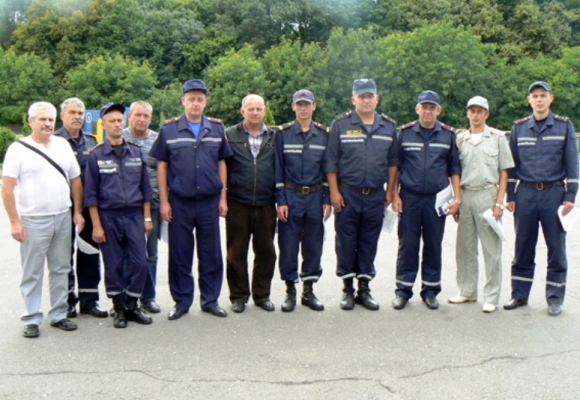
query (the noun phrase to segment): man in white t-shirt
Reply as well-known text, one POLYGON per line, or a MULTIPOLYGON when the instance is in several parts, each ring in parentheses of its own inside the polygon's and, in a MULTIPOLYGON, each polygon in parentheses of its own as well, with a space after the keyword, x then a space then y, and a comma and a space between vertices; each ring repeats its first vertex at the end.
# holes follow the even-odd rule
POLYGON ((43 272, 45 261, 48 265, 51 308, 48 313, 52 326, 67 331, 77 329, 77 325, 66 318, 68 287, 68 276, 71 266, 71 212, 71 190, 74 203, 74 213, 73 220, 80 232, 84 226, 84 220, 82 216, 82 186, 80 178, 80 168, 70 146, 65 139, 53 136, 56 117, 56 109, 52 104, 45 102, 38 102, 31 105, 28 112, 32 134, 18 142, 11 144, 7 151, 3 166, 3 176, 2 195, 4 204, 10 220, 12 237, 20 243, 22 270, 22 278, 20 288, 27 310, 20 316, 24 325, 23 336, 28 337, 37 337, 44 316, 40 308, 41 303, 43 272), (34 149, 42 153, 60 167, 59 170, 34 149))

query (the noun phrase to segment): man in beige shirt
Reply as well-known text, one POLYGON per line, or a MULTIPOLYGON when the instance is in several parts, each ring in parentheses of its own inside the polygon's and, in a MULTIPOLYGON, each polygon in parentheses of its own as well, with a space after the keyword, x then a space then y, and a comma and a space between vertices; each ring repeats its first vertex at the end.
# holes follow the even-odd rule
POLYGON ((470 129, 458 134, 457 141, 462 171, 461 179, 462 201, 459 215, 454 218, 459 222, 456 247, 457 281, 459 295, 448 299, 449 303, 456 304, 477 301, 478 265, 478 237, 482 244, 486 274, 486 282, 484 288, 484 297, 483 312, 489 313, 495 311, 499 301, 502 277, 501 257, 502 249, 502 241, 482 215, 486 210, 491 209, 496 220, 501 220, 504 208, 503 204, 508 180, 508 169, 515 166, 504 132, 487 126, 486 121, 489 116, 489 105, 487 99, 477 95, 467 102, 467 117, 470 122, 470 129))

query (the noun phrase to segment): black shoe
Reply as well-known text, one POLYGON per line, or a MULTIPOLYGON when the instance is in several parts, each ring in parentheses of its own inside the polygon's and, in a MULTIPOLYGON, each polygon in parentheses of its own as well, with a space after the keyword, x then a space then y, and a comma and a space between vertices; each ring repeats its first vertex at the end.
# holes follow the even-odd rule
POLYGON ((218 305, 205 309, 202 309, 203 312, 211 313, 213 315, 217 317, 227 317, 227 313, 223 308, 218 305))
POLYGON ((551 303, 549 306, 547 311, 549 316, 559 316, 561 313, 561 306, 557 304, 551 303))
POLYGON ((296 292, 295 283, 292 281, 286 281, 286 296, 284 301, 280 309, 284 312, 291 312, 295 309, 296 301, 296 292))
POLYGON ((435 310, 439 308, 439 303, 435 296, 431 296, 424 299, 423 300, 424 302, 428 309, 435 310))
POLYGON ((270 312, 275 310, 275 306, 270 300, 266 300, 259 303, 256 303, 256 305, 266 311, 268 311, 270 312))
POLYGON ((136 307, 131 309, 127 309, 125 312, 125 316, 127 320, 127 321, 131 321, 135 322, 139 324, 147 325, 152 323, 153 321, 151 317, 144 311, 140 308, 136 307))
POLYGON ((303 285, 303 291, 301 299, 301 305, 307 306, 311 309, 316 311, 320 311, 324 310, 324 306, 322 302, 317 298, 313 291, 313 281, 305 281, 303 285))
POLYGON ((358 282, 359 286, 357 294, 355 301, 357 304, 364 305, 362 306, 369 310, 375 311, 379 309, 379 305, 372 297, 370 293, 369 283, 369 279, 365 278, 360 278, 358 282))
POLYGON ((175 307, 169 312, 168 316, 168 320, 176 320, 181 318, 184 314, 188 313, 188 311, 184 311, 175 307))
POLYGON ((73 306, 69 305, 67 309, 67 312, 66 317, 69 318, 76 318, 78 314, 77 315, 76 306, 72 305, 73 306))
POLYGON ((117 328, 126 328, 127 326, 127 320, 125 314, 125 309, 123 308, 119 308, 115 310, 114 317, 114 327, 117 328))
POLYGON ((408 299, 404 297, 400 296, 396 296, 392 303, 392 307, 397 310, 401 310, 404 309, 408 302, 408 299))
POLYGON ((95 307, 89 309, 85 309, 81 308, 80 311, 81 314, 88 314, 96 318, 106 318, 108 317, 108 313, 97 305, 93 306, 95 307))
POLYGON ((343 310, 353 310, 355 305, 353 278, 347 278, 343 280, 344 286, 343 293, 340 304, 340 308, 343 310))
POLYGON ((25 326, 24 327, 23 332, 23 336, 29 338, 35 338, 39 336, 39 326, 35 324, 30 324, 25 326))
POLYGON ((245 303, 244 303, 240 301, 234 301, 231 306, 232 311, 235 313, 240 313, 244 312, 245 308, 245 303))
POLYGON ((161 309, 159 305, 155 302, 154 301, 146 302, 141 301, 141 308, 146 311, 146 312, 155 314, 161 312, 161 309))
POLYGON ((506 310, 512 310, 517 308, 521 306, 526 306, 528 303, 528 301, 514 298, 511 298, 508 302, 504 304, 503 308, 506 310))

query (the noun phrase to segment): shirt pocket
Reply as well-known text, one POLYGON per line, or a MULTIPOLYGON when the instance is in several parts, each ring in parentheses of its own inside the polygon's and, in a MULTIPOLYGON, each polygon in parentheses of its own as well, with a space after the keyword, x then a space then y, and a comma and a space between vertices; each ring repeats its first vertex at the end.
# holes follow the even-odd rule
POLYGON ((483 159, 484 163, 493 167, 497 169, 499 166, 499 149, 498 149, 491 147, 485 147, 482 149, 483 155, 483 159))

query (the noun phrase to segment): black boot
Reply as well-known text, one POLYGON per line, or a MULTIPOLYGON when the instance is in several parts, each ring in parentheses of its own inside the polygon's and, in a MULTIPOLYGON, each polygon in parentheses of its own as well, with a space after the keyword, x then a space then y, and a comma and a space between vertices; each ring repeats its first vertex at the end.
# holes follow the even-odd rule
POLYGON ((302 305, 307 306, 311 309, 316 311, 320 311, 324 310, 324 306, 322 302, 317 298, 313 292, 313 281, 309 280, 303 282, 303 287, 302 300, 301 298, 302 305))
POLYGON ((343 293, 340 305, 341 309, 346 310, 353 310, 355 305, 354 292, 355 292, 353 284, 353 278, 347 278, 343 280, 344 284, 343 293))
POLYGON ((362 305, 369 310, 375 311, 379 309, 379 305, 372 297, 370 293, 369 280, 365 278, 360 278, 358 286, 359 286, 357 295, 355 300, 357 304, 362 305))
POLYGON ((296 303, 296 293, 295 283, 292 281, 285 281, 286 285, 286 297, 280 309, 284 312, 291 312, 294 310, 296 303))
POLYGON ((127 328, 127 320, 125 314, 125 305, 123 299, 123 294, 119 294, 112 297, 114 312, 114 328, 127 328))
POLYGON ((138 307, 138 298, 130 296, 127 296, 127 309, 125 312, 127 320, 136 322, 139 324, 151 324, 153 321, 151 317, 145 312, 138 307))

